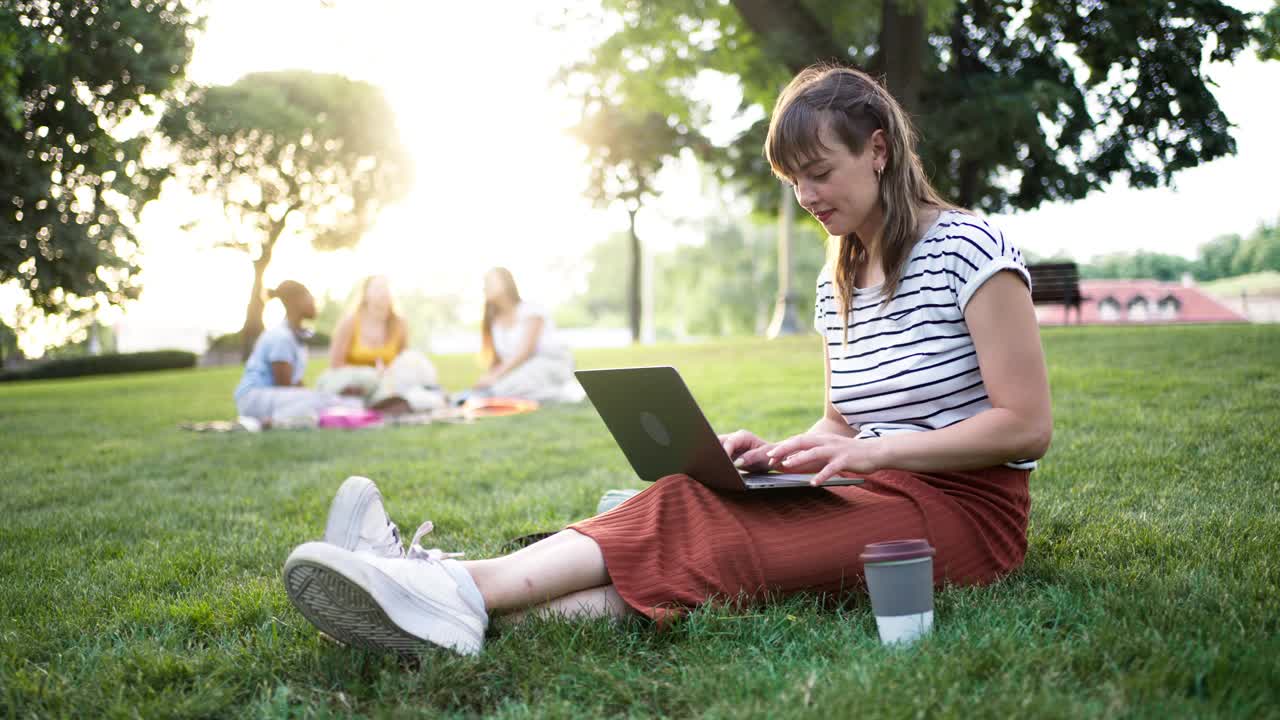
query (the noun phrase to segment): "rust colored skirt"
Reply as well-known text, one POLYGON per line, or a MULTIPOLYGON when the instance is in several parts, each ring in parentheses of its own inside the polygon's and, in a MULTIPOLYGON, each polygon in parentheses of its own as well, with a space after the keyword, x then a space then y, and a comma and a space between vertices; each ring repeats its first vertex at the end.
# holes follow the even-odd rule
POLYGON ((934 583, 979 584, 990 582, 1021 565, 1027 548, 1028 471, 999 467, 973 471, 924 474, 893 470, 870 473, 862 486, 767 490, 738 493, 716 492, 683 475, 667 476, 611 511, 568 526, 599 543, 611 580, 620 596, 634 609, 658 621, 714 599, 753 603, 805 591, 839 595, 864 589, 864 571, 858 556, 869 542, 925 537, 938 552, 934 558, 934 583))

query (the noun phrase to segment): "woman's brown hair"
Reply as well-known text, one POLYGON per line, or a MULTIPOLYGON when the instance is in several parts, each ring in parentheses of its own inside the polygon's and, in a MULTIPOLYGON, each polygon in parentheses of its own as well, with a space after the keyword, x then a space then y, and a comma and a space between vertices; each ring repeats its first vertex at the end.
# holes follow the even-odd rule
MULTIPOLYGON (((790 182, 804 164, 827 150, 818 134, 825 125, 855 156, 863 153, 876 129, 884 132, 887 149, 886 163, 878 179, 880 204, 884 207, 880 243, 881 264, 885 278, 883 289, 885 305, 894 297, 911 249, 919 239, 918 228, 921 206, 957 209, 943 199, 930 184, 916 150, 916 134, 903 108, 881 84, 863 71, 836 65, 818 64, 801 71, 780 94, 772 114, 764 151, 776 175, 790 182)), ((866 240, 854 232, 837 239, 832 266, 840 317, 847 338, 856 269, 867 258, 866 240)))
MULTIPOLYGON (((482 339, 481 360, 485 367, 490 367, 496 359, 496 352, 494 347, 492 327, 498 311, 496 304, 486 298, 482 323, 482 339)), ((513 306, 517 305, 522 301, 512 273, 504 267, 495 267, 490 270, 488 274, 499 278, 513 306)))

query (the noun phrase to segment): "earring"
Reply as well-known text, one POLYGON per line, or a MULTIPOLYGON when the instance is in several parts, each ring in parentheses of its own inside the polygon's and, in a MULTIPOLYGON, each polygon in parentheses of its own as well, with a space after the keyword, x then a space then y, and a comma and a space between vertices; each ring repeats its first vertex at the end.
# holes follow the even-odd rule
POLYGON ((875 171, 877 175, 877 181, 878 183, 882 181, 883 167, 877 167, 875 171))

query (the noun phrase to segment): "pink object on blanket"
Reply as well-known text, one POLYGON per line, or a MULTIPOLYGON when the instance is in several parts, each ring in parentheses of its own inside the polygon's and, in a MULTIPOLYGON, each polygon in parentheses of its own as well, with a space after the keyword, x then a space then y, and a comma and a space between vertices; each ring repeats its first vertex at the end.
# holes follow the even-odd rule
POLYGON ((343 407, 339 406, 326 409, 320 413, 318 420, 318 427, 324 428, 357 429, 377 425, 382 422, 382 416, 379 412, 368 409, 343 407))

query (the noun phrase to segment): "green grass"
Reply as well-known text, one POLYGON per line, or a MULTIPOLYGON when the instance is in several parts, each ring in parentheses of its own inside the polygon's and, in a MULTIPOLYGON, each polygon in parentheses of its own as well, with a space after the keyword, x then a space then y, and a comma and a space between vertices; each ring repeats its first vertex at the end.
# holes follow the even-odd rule
MULTIPOLYGON (((880 648, 865 597, 832 611, 808 596, 741 616, 724 610, 701 610, 661 633, 644 624, 536 622, 494 635, 477 659, 432 652, 418 666, 329 644, 288 604, 278 574, 291 547, 319 535, 331 495, 345 475, 361 472, 378 480, 402 528, 431 517, 440 546, 483 557, 517 535, 561 526, 588 513, 606 488, 640 486, 589 405, 476 423, 377 430, 208 435, 178 431, 177 422, 227 416, 237 369, 216 369, 5 385, 0 397, 0 717, 186 717, 463 716, 954 717, 1277 716, 1280 690, 1280 327, 1061 328, 1045 332, 1057 420, 1053 449, 1032 477, 1033 508, 1026 567, 995 586, 940 592, 934 634, 911 650, 880 648)), ((675 363, 720 430, 746 426, 772 437, 806 428, 820 408, 821 365, 816 338, 769 343, 755 340, 582 353, 582 366, 675 363)), ((468 358, 439 358, 443 380, 457 388, 477 373, 468 358)))
POLYGON ((1218 297, 1233 298, 1238 298, 1243 291, 1253 295, 1261 295, 1280 296, 1280 272, 1272 271, 1264 271, 1203 283, 1200 287, 1210 294, 1218 297))

